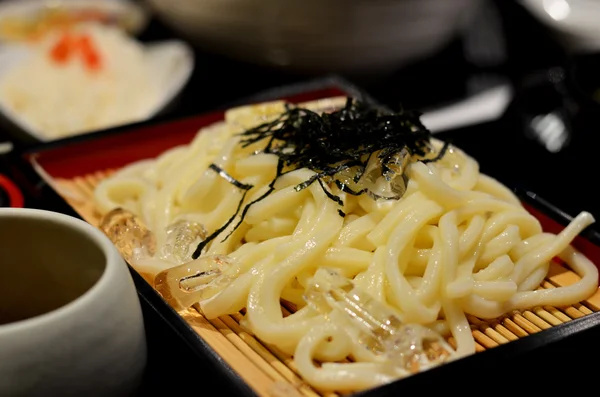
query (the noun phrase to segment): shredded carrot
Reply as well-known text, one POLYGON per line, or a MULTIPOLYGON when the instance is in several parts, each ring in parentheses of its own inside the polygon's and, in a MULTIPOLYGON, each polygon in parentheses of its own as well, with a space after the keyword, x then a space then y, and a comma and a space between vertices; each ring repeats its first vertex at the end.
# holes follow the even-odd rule
POLYGON ((79 39, 79 48, 85 64, 88 69, 93 70, 99 70, 101 67, 101 60, 100 55, 92 39, 89 35, 82 35, 79 39))
POLYGON ((50 52, 51 57, 56 63, 63 64, 67 62, 73 53, 75 41, 73 36, 69 32, 65 32, 57 42, 52 48, 50 52))
POLYGON ((50 54, 51 59, 60 64, 64 64, 73 58, 73 56, 80 56, 86 68, 91 71, 97 71, 102 67, 101 56, 92 38, 86 34, 74 36, 69 32, 65 32, 51 49, 50 54))

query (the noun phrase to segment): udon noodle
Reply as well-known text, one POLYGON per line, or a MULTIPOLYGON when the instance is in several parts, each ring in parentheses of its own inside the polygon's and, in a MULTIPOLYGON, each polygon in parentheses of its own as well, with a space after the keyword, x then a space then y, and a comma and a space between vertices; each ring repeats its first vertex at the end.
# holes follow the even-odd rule
MULTIPOLYGON (((558 306, 578 303, 597 291, 598 272, 593 263, 569 245, 575 237, 595 219, 587 212, 580 213, 558 236, 543 231, 538 220, 524 209, 516 196, 501 183, 479 172, 478 162, 452 145, 438 162, 425 162, 415 157, 407 170, 409 177, 406 192, 399 200, 375 200, 367 195, 350 195, 332 183, 324 188, 342 199, 344 216, 340 216, 340 204, 328 198, 316 182, 300 191, 296 187, 316 173, 304 167, 277 177, 272 193, 250 207, 238 228, 231 224, 207 246, 202 255, 224 254, 238 263, 238 276, 211 297, 198 303, 207 319, 238 312, 245 308, 244 325, 263 341, 293 355, 298 369, 306 381, 321 390, 362 390, 406 375, 409 371, 390 371, 381 355, 364 348, 355 330, 339 312, 325 315, 306 303, 306 291, 318 269, 334 269, 405 324, 420 324, 437 331, 451 333, 455 342, 454 358, 475 353, 475 344, 466 314, 490 320, 513 310, 546 305, 558 306), (554 257, 559 257, 581 277, 574 285, 549 289, 538 289, 554 257), (294 304, 298 311, 284 318, 280 305, 281 299, 294 304)), ((265 115, 281 113, 281 103, 262 105, 262 118, 251 112, 259 108, 234 109, 226 114, 226 120, 202 129, 190 144, 173 148, 156 158, 133 163, 100 183, 94 193, 98 206, 104 213, 120 207, 137 214, 156 235, 157 247, 165 244, 167 227, 181 218, 201 223, 210 233, 225 224, 243 199, 246 204, 263 195, 276 174, 277 155, 260 152, 260 145, 240 146, 240 132, 265 120, 265 115), (212 163, 251 189, 246 192, 233 185, 209 167, 212 163)), ((153 274, 175 265, 167 261, 155 260, 131 264, 153 274)), ((435 156, 444 144, 432 138, 435 156)))

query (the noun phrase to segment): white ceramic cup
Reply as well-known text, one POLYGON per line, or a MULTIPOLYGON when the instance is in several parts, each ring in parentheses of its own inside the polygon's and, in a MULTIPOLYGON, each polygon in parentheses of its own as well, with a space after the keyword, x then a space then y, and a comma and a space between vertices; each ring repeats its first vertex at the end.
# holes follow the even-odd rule
POLYGON ((53 212, 30 209, 0 208, 0 397, 61 396, 129 396, 134 394, 142 379, 147 354, 143 318, 136 290, 126 265, 119 253, 108 238, 96 228, 76 218, 53 212))

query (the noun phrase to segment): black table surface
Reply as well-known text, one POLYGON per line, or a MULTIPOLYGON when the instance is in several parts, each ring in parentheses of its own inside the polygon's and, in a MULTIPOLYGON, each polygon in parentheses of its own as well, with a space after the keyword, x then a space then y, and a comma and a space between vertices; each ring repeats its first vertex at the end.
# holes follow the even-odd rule
MULTIPOLYGON (((527 137, 523 132, 518 105, 512 104, 501 120, 442 134, 479 160, 481 170, 512 186, 524 185, 572 215, 585 209, 600 217, 600 199, 594 191, 596 140, 600 123, 595 118, 599 114, 593 104, 587 104, 568 146, 558 153, 551 153, 535 140, 527 137)), ((501 62, 484 68, 474 65, 465 54, 463 37, 458 38, 429 59, 404 67, 393 75, 367 80, 349 77, 378 100, 392 106, 400 104, 414 108, 427 108, 462 98, 474 90, 474 81, 482 81, 480 77, 503 78, 518 87, 523 78, 535 72, 568 62, 569 58, 565 52, 540 25, 512 1, 499 0, 491 3, 499 18, 505 54, 501 62)), ((495 374, 493 378, 479 374, 467 374, 455 384, 439 383, 431 385, 431 390, 444 390, 497 386, 506 390, 533 391, 581 391, 589 389, 593 367, 581 360, 594 353, 600 333, 597 328, 571 337, 566 341, 526 355, 517 362, 498 362, 481 371, 495 374)), ((190 81, 178 99, 161 118, 166 119, 188 116, 210 110, 267 88, 303 81, 311 77, 246 64, 196 49, 196 69, 190 81)), ((140 395, 154 394, 160 391, 176 394, 200 393, 192 384, 208 388, 219 387, 221 395, 228 395, 227 385, 220 384, 214 370, 190 354, 187 347, 150 307, 143 305, 149 348, 148 370, 140 395)), ((158 20, 153 20, 140 37, 144 42, 173 37, 173 32, 158 20)), ((43 204, 27 198, 27 206, 43 208, 43 204)), ((11 136, 0 130, 0 141, 10 140, 11 136)))

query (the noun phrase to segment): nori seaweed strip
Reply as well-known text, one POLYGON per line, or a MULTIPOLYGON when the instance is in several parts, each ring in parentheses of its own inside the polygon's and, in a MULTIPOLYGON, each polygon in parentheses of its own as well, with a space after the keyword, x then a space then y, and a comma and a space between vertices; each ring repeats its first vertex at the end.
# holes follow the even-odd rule
POLYGON ((366 188, 359 191, 355 191, 348 187, 340 181, 335 179, 334 183, 343 191, 354 196, 359 196, 365 193, 367 190, 366 188))
POLYGON ((234 186, 244 190, 249 190, 254 186, 249 184, 245 184, 237 180, 220 167, 213 163, 211 163, 208 168, 216 172, 220 176, 234 186))
MULTIPOLYGON (((283 167, 283 163, 280 159, 278 162, 276 175, 274 179, 270 182, 268 186, 268 190, 262 195, 256 199, 246 205, 242 211, 239 221, 228 235, 224 237, 223 242, 238 228, 245 218, 248 211, 252 205, 262 200, 272 193, 275 190, 274 185, 282 173, 283 167)), ((242 199, 239 205, 242 205, 243 197, 242 199)))
POLYGON ((304 182, 298 184, 293 188, 298 192, 305 189, 311 185, 318 179, 319 179, 319 174, 314 174, 314 175, 304 182))
POLYGON ((372 198, 376 200, 378 199, 385 200, 395 200, 399 199, 402 195, 396 196, 392 196, 388 197, 379 195, 366 188, 359 191, 355 191, 345 185, 338 180, 334 180, 335 184, 343 191, 354 196, 359 196, 366 193, 372 198))
MULTIPOLYGON (((305 181, 295 186, 295 190, 298 191, 302 190, 308 187, 317 180, 319 180, 326 176, 331 176, 345 169, 347 169, 357 165, 362 165, 359 163, 347 163, 323 172, 315 174, 305 181)), ((287 171, 290 172, 292 171, 287 171)))
POLYGON ((440 160, 446 153, 451 143, 450 141, 446 141, 443 146, 442 148, 435 158, 431 159, 427 159, 421 160, 421 162, 426 163, 436 162, 440 160))
POLYGON ((213 240, 224 230, 228 227, 235 218, 239 212, 241 208, 243 202, 249 190, 255 186, 249 184, 245 184, 237 180, 230 175, 224 170, 220 167, 213 163, 209 164, 209 169, 211 169, 228 182, 244 191, 241 198, 237 208, 233 215, 225 224, 199 243, 192 255, 192 259, 197 259, 206 245, 213 240))
POLYGON ((239 212, 244 201, 245 197, 250 190, 244 190, 244 192, 235 212, 228 220, 225 224, 208 236, 202 241, 198 244, 195 250, 192 255, 192 259, 197 259, 200 255, 203 249, 232 223, 235 218, 239 212))
POLYGON ((333 201, 337 203, 342 206, 343 206, 343 200, 339 197, 333 194, 327 190, 321 179, 317 179, 317 181, 325 194, 329 198, 333 201))
POLYGON ((361 166, 353 178, 353 180, 356 184, 358 182, 363 175, 365 171, 366 166, 369 162, 370 161, 373 154, 374 153, 369 153, 365 161, 363 161, 365 162, 360 164, 361 166))

